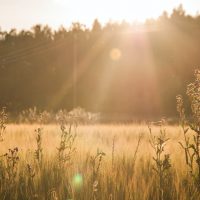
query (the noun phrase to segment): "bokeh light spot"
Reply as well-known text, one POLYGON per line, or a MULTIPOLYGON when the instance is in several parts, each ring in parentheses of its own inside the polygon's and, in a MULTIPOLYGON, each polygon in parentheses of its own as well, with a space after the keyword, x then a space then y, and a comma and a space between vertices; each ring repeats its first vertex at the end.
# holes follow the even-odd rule
POLYGON ((82 184, 83 186, 83 178, 81 174, 76 174, 75 176, 74 174, 73 181, 73 186, 78 189, 81 188, 82 184))
POLYGON ((117 48, 113 48, 110 52, 110 58, 114 61, 118 61, 121 57, 121 51, 117 48))

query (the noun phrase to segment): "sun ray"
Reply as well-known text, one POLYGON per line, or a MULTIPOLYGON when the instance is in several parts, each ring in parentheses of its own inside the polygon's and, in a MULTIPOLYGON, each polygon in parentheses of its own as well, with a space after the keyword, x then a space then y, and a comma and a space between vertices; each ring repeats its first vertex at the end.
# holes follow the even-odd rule
MULTIPOLYGON (((91 61, 95 59, 98 54, 104 47, 105 44, 106 46, 106 41, 108 41, 111 36, 112 35, 105 34, 96 41, 92 47, 91 47, 89 52, 87 52, 86 56, 78 63, 77 64, 76 84, 78 84, 79 80, 83 75, 87 69, 90 65, 91 61)), ((62 100, 69 92, 73 87, 74 81, 73 82, 74 77, 72 75, 62 86, 60 89, 54 96, 49 103, 49 107, 51 108, 51 107, 55 108, 58 104, 59 105, 62 100)))

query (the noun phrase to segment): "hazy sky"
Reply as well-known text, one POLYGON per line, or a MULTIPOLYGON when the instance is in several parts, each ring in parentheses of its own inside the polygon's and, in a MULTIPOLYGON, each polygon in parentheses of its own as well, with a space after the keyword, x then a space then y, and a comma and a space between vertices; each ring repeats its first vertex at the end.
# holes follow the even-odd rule
POLYGON ((133 21, 137 20, 139 21, 143 21, 147 18, 155 18, 161 14, 165 10, 171 12, 173 8, 177 6, 182 3, 187 13, 194 15, 200 10, 200 0, 136 0, 68 0, 0 0, 0 26, 3 30, 7 30, 14 27, 18 29, 29 28, 38 23, 43 24, 48 24, 53 27, 56 28, 62 24, 66 26, 70 25, 72 21, 78 21, 89 26, 90 26, 95 18, 98 18, 100 22, 104 23, 110 20, 122 20, 133 21))

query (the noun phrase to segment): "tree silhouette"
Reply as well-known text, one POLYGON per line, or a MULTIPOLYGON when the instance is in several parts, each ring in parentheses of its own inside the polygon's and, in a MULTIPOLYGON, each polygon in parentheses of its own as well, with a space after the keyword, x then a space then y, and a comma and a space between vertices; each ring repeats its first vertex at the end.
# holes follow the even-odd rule
POLYGON ((36 106, 41 109, 56 110, 61 108, 72 109, 74 105, 73 102, 73 96, 74 92, 73 85, 74 63, 76 62, 77 72, 76 89, 77 101, 76 105, 83 107, 90 111, 101 112, 108 114, 117 113, 121 116, 154 117, 162 115, 174 116, 176 112, 175 106, 175 95, 184 90, 186 84, 192 79, 193 69, 200 65, 200 40, 199 36, 200 32, 200 16, 192 16, 186 15, 182 6, 174 9, 170 16, 166 11, 156 20, 147 21, 144 25, 135 26, 124 21, 120 23, 115 23, 109 22, 103 27, 97 19, 95 19, 91 30, 79 23, 73 23, 69 29, 61 27, 57 30, 53 30, 48 26, 36 25, 30 30, 24 30, 18 31, 14 29, 7 31, 0 30, 0 106, 7 106, 10 111, 14 112, 31 107, 36 106), (120 60, 115 61, 111 59, 110 54, 113 49, 118 49, 121 54, 120 60))

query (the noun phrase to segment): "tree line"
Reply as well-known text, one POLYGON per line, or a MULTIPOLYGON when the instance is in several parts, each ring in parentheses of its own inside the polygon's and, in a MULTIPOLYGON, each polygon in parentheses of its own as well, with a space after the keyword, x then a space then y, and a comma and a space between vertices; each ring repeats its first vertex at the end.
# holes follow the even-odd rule
POLYGON ((19 30, 13 29, 9 31, 0 30, 0 106, 6 106, 10 112, 16 112, 35 106, 43 110, 51 110, 66 109, 70 110, 78 106, 82 107, 92 112, 100 112, 113 119, 117 116, 122 118, 137 117, 145 118, 150 117, 157 117, 162 115, 169 116, 176 116, 175 96, 183 92, 185 87, 191 80, 193 76, 194 69, 200 67, 200 15, 192 16, 186 14, 181 5, 169 15, 166 11, 159 18, 146 20, 144 24, 123 22, 119 23, 110 22, 102 26, 96 18, 91 29, 79 23, 73 23, 70 28, 61 27, 57 30, 53 30, 48 26, 36 25, 30 30, 19 30))

